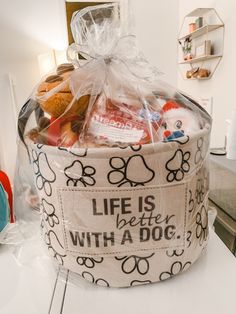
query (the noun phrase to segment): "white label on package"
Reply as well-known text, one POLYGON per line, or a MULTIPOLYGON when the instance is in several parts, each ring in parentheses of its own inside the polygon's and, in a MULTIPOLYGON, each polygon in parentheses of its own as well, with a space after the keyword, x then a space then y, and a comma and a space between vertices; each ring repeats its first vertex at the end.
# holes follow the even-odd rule
POLYGON ((123 129, 104 124, 98 121, 93 120, 89 128, 89 132, 92 134, 96 135, 97 137, 101 137, 106 138, 111 141, 118 142, 128 143, 132 142, 139 142, 141 139, 143 135, 143 130, 133 129, 123 129))
POLYGON ((132 252, 141 252, 151 250, 163 249, 180 247, 184 246, 186 202, 187 184, 178 184, 173 186, 122 188, 118 189, 106 188, 93 189, 70 187, 58 189, 61 210, 62 212, 65 244, 66 251, 88 256, 125 254, 132 252))

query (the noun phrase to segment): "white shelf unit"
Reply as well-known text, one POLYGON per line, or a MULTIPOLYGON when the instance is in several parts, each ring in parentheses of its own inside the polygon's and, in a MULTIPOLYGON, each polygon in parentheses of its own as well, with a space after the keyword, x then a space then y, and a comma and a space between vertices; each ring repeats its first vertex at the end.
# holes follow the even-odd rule
POLYGON ((191 64, 205 61, 217 58, 222 58, 222 55, 206 55, 198 57, 188 60, 184 60, 186 61, 179 62, 179 64, 191 64))
POLYGON ((205 25, 200 28, 179 38, 179 40, 183 40, 189 37, 191 37, 193 39, 201 36, 206 34, 207 33, 211 32, 219 28, 224 27, 224 24, 214 24, 210 25, 205 25))
MULTIPOLYGON (((189 39, 195 47, 196 41, 200 41, 202 37, 206 39, 209 39, 208 33, 209 34, 219 29, 223 29, 222 34, 222 42, 220 51, 216 51, 215 54, 213 50, 210 54, 194 57, 194 53, 192 59, 184 60, 181 55, 181 59, 178 64, 186 67, 188 65, 192 69, 194 64, 201 63, 201 68, 205 63, 208 70, 210 68, 209 77, 197 78, 188 78, 182 74, 183 78, 187 80, 206 80, 211 78, 215 72, 223 56, 224 31, 224 24, 222 20, 214 8, 197 8, 188 14, 184 17, 182 25, 180 29, 178 41, 180 43, 185 41, 189 39), (203 17, 203 25, 195 30, 191 32, 186 32, 187 21, 190 21, 191 23, 199 17, 203 17), (211 19, 208 19, 210 15, 211 19)), ((214 40, 213 43, 214 46, 214 40)))

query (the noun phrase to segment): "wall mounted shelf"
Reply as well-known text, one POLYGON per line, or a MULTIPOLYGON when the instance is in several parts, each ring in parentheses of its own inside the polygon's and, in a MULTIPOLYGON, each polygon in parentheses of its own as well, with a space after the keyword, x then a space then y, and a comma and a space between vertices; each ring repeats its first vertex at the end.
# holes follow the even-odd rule
POLYGON ((213 59, 217 58, 221 58, 223 56, 221 55, 206 55, 204 56, 203 56, 195 58, 188 60, 184 60, 186 61, 179 62, 179 64, 191 64, 200 62, 213 59))
POLYGON ((181 46, 179 50, 179 64, 183 78, 189 80, 206 80, 211 78, 215 72, 223 56, 224 36, 224 23, 214 8, 197 8, 185 16, 182 23, 179 34, 178 41, 181 46), (198 73, 195 72, 196 69, 200 69, 198 73), (193 75, 188 73, 194 73, 194 78, 193 75))
POLYGON ((216 24, 214 25, 206 25, 199 28, 194 31, 183 36, 179 38, 179 40, 183 40, 189 37, 191 37, 193 39, 215 30, 219 28, 224 27, 224 24, 216 24))

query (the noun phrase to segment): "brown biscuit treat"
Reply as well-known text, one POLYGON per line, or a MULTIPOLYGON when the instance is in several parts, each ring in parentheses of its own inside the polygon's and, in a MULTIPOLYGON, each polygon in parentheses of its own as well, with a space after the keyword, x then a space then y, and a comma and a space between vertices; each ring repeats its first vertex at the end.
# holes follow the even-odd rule
POLYGON ((35 143, 39 142, 38 141, 39 132, 38 128, 33 128, 35 129, 32 129, 28 132, 26 136, 35 143))
POLYGON ((57 68, 57 74, 60 75, 65 74, 63 73, 69 72, 74 70, 74 68, 73 64, 69 63, 62 63, 64 64, 60 64, 57 68))
POLYGON ((46 117, 41 117, 38 122, 39 129, 42 130, 43 130, 49 127, 50 123, 50 119, 49 119, 46 117))
MULTIPOLYGON (((39 85, 37 90, 38 94, 37 96, 41 96, 43 92, 44 93, 45 93, 51 90, 64 82, 68 77, 64 77, 59 75, 52 75, 48 77, 47 76, 46 80, 39 85)), ((63 85, 60 90, 62 92, 70 92, 69 83, 69 82, 63 85)))
POLYGON ((46 83, 50 83, 63 81, 63 78, 59 75, 52 75, 48 77, 47 77, 45 81, 46 83))
POLYGON ((40 128, 33 128, 35 129, 31 129, 27 134, 27 137, 35 143, 43 144, 47 144, 47 132, 42 131, 42 132, 38 129, 40 128))

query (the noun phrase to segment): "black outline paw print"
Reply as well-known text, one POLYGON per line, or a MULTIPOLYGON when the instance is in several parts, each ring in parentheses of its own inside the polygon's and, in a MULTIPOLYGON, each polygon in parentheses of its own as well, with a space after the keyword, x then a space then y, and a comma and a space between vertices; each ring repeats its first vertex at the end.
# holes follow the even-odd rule
POLYGON ((116 185, 119 187, 124 186, 136 187, 134 186, 143 186, 147 183, 153 180, 155 173, 153 170, 148 167, 144 158, 142 155, 133 155, 126 160, 121 157, 114 157, 110 158, 109 163, 112 169, 108 174, 107 178, 109 183, 116 185), (144 171, 147 171, 145 176, 144 171), (138 177, 140 173, 142 176, 138 177))
POLYGON ((208 232, 208 216, 207 211, 204 205, 202 205, 200 211, 197 213, 196 218, 196 236, 199 240, 199 243, 201 247, 203 243, 203 242, 207 240, 208 232))
POLYGON ((196 205, 194 200, 193 197, 193 193, 190 189, 189 192, 189 213, 192 213, 195 209, 196 206, 194 205, 196 205))
POLYGON ((166 251, 166 255, 169 257, 175 257, 173 256, 179 257, 183 255, 184 251, 184 249, 177 249, 175 250, 168 250, 166 251))
POLYGON ((83 187, 90 186, 94 186, 96 182, 96 181, 93 176, 95 175, 96 171, 94 167, 90 166, 84 166, 81 161, 77 160, 75 160, 72 164, 64 169, 65 176, 68 178, 67 183, 66 181, 67 186, 77 186, 81 183, 83 187))
POLYGON ((88 149, 86 148, 72 148, 74 147, 68 148, 62 147, 58 147, 59 150, 68 152, 69 153, 74 156, 79 157, 86 157, 87 155, 87 153, 88 149), (81 153, 78 153, 78 151, 81 151, 81 153))
POLYGON ((102 263, 104 259, 102 258, 104 257, 98 258, 94 258, 78 256, 76 259, 76 261, 78 264, 78 265, 87 267, 88 268, 94 268, 97 263, 102 263))
POLYGON ((166 179, 167 179, 168 182, 173 182, 174 180, 179 181, 183 180, 185 173, 188 173, 190 170, 190 166, 188 161, 190 158, 190 152, 188 151, 184 153, 183 152, 181 149, 177 149, 173 157, 169 160, 168 160, 166 164, 166 168, 169 172, 166 179), (171 163, 174 163, 174 165, 171 165, 171 163))
POLYGON ((171 278, 171 277, 180 273, 187 269, 191 264, 191 262, 187 262, 183 265, 180 261, 175 261, 171 266, 171 267, 170 271, 162 272, 159 277, 160 282, 161 281, 171 278))
POLYGON ((54 205, 48 202, 47 201, 46 199, 42 198, 42 201, 40 205, 40 209, 42 216, 42 223, 46 222, 50 225, 49 226, 53 228, 55 224, 59 225, 59 220, 57 216, 55 214, 55 209, 54 205))
POLYGON ((145 281, 139 280, 133 280, 132 282, 131 280, 130 286, 138 286, 147 284, 151 284, 152 282, 149 280, 143 280, 145 281))
POLYGON ((45 233, 44 236, 45 243, 47 244, 49 252, 52 253, 53 257, 57 260, 60 265, 62 265, 64 264, 63 257, 66 257, 66 254, 63 253, 65 253, 64 248, 60 242, 55 232, 51 230, 50 231, 45 233))
POLYGON ((133 255, 129 256, 119 257, 115 257, 115 259, 120 261, 123 260, 121 267, 122 271, 126 274, 130 274, 136 270, 140 275, 144 275, 148 273, 150 267, 148 259, 155 255, 154 254, 153 252, 151 255, 143 257, 133 255))
POLYGON ((205 187, 204 180, 205 179, 201 178, 199 180, 198 178, 196 185, 195 198, 198 205, 202 203, 203 202, 206 191, 205 187))
POLYGON ((95 280, 95 277, 89 272, 85 271, 81 274, 84 279, 92 283, 94 283, 101 286, 108 287, 109 287, 109 284, 105 279, 99 278, 95 280))
POLYGON ((133 145, 130 145, 126 146, 122 146, 124 147, 120 146, 119 148, 121 149, 125 149, 129 148, 133 151, 136 152, 141 150, 142 149, 142 145, 135 145, 131 146, 133 145))
POLYGON ((50 166, 47 156, 45 153, 41 152, 39 154, 34 150, 32 150, 33 169, 36 176, 36 185, 38 189, 38 190, 42 190, 42 188, 47 196, 51 196, 52 194, 52 190, 51 183, 55 182, 56 178, 56 174, 55 173, 50 166))
POLYGON ((197 150, 194 158, 195 164, 199 164, 204 159, 202 155, 203 145, 204 141, 202 137, 200 137, 197 141, 197 150))
POLYGON ((192 242, 191 240, 192 236, 192 231, 187 231, 186 241, 188 242, 187 248, 189 248, 191 246, 192 242))

